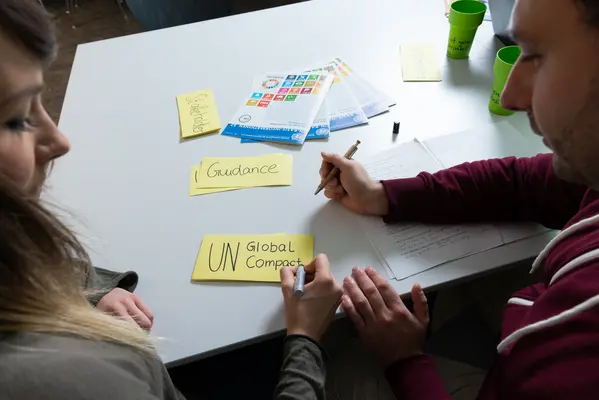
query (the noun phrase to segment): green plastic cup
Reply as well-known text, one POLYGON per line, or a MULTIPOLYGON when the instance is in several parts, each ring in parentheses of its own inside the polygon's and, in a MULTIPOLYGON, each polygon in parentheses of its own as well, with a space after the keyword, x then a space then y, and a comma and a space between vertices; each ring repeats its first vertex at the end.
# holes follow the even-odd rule
POLYGON ((478 27, 482 22, 488 6, 478 0, 461 0, 451 4, 448 20, 449 20, 450 28, 447 52, 447 57, 455 59, 462 59, 468 57, 478 27))
POLYGON ((500 103, 501 95, 509 77, 511 71, 514 65, 520 56, 521 50, 519 46, 507 46, 498 51, 494 65, 494 78, 492 92, 489 104, 489 110, 494 113, 500 115, 510 115, 514 113, 514 111, 507 110, 502 107, 500 103))

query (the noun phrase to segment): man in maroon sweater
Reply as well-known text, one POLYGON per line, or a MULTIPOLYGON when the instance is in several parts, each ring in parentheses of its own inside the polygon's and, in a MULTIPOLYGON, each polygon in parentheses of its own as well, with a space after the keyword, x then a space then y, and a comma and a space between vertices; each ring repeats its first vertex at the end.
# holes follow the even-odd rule
MULTIPOLYGON (((512 23, 514 37, 522 47, 523 53, 513 70, 502 98, 503 107, 527 112, 533 129, 555 153, 524 159, 507 158, 465 164, 434 174, 422 173, 415 178, 373 182, 359 164, 336 155, 323 154, 323 176, 334 165, 341 169, 341 177, 326 188, 325 195, 357 213, 384 216, 388 222, 415 220, 430 222, 499 221, 534 221, 561 232, 534 261, 533 268, 544 271, 542 282, 515 293, 505 306, 497 360, 486 378, 478 399, 599 399, 599 0, 517 0, 512 23)), ((343 308, 353 322, 366 346, 372 350, 386 369, 386 375, 397 399, 437 400, 450 398, 436 372, 434 359, 422 353, 428 319, 426 298, 417 284, 413 289, 414 313, 409 312, 385 280, 373 270, 356 268, 344 282, 343 308)))

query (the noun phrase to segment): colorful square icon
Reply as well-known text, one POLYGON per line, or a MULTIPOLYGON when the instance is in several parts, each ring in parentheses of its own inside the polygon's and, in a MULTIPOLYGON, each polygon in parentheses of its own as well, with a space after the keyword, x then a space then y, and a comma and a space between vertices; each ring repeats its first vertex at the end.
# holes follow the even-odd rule
POLYGON ((295 101, 297 97, 297 95, 286 95, 285 101, 295 101))
POLYGON ((286 80, 293 80, 297 79, 297 75, 288 75, 286 78, 286 80))
POLYGON ((289 88, 282 88, 278 90, 278 93, 281 94, 287 94, 289 92, 289 88))
POLYGON ((305 82, 301 81, 297 80, 299 81, 295 81, 293 85, 295 87, 302 87, 304 83, 305 82))
POLYGON ((323 81, 326 80, 326 76, 322 75, 319 77, 319 81, 323 81))
POLYGON ((308 80, 318 80, 319 76, 320 75, 309 75, 308 80))
POLYGON ((322 82, 321 81, 317 81, 315 85, 317 87, 321 87, 322 86, 322 82))
POLYGON ((310 94, 312 92, 312 88, 304 88, 301 90, 301 94, 310 94))
POLYGON ((264 94, 263 98, 261 99, 266 100, 272 100, 274 98, 274 94, 264 94))
POLYGON ((310 80, 308 81, 306 81, 304 85, 306 87, 314 87, 316 83, 316 81, 310 80))
POLYGON ((292 87, 294 81, 288 80, 287 80, 283 82, 282 87, 292 87))
POLYGON ((258 100, 248 100, 246 104, 248 106, 256 106, 258 104, 258 100))
POLYGON ((261 99, 263 95, 264 94, 260 92, 256 92, 252 94, 251 98, 254 99, 261 99))
POLYGON ((266 101, 262 100, 258 103, 258 107, 262 107, 264 108, 268 107, 268 106, 270 102, 271 101, 266 101))
POLYGON ((297 77, 297 81, 298 80, 304 81, 308 79, 308 75, 300 75, 297 77))
POLYGON ((286 96, 284 95, 286 94, 278 94, 274 97, 274 101, 284 101, 286 96))
POLYGON ((292 94, 299 94, 301 91, 301 89, 299 88, 292 88, 289 93, 292 94))
POLYGON ((320 89, 319 88, 315 88, 312 90, 312 94, 315 95, 319 94, 320 93, 320 89))
POLYGON ((342 70, 340 70, 341 75, 347 77, 348 75, 348 73, 346 71, 342 70))

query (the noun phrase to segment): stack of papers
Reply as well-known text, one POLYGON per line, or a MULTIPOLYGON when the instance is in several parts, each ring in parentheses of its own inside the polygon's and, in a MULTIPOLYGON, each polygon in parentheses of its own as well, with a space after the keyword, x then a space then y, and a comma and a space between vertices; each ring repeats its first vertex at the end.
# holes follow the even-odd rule
POLYGON ((309 263, 313 257, 314 239, 313 235, 301 234, 290 235, 286 234, 272 234, 268 235, 208 235, 204 236, 192 275, 192 281, 221 281, 225 280, 240 281, 280 282, 280 269, 284 267, 296 267, 309 263))
POLYGON ((265 141, 301 145, 307 140, 327 138, 331 132, 367 123, 368 119, 387 111, 389 107, 395 104, 392 99, 355 72, 341 59, 337 58, 323 66, 297 72, 263 74, 255 78, 252 90, 232 119, 222 132, 223 135, 241 138, 242 143, 265 141))
POLYGON ((190 196, 261 186, 289 186, 292 182, 292 156, 288 154, 270 154, 256 157, 203 157, 201 164, 192 167, 190 179, 190 196))
MULTIPOLYGON (((439 265, 491 249, 502 245, 546 232, 548 230, 536 224, 510 225, 484 224, 462 225, 435 225, 414 223, 385 224, 381 218, 373 217, 359 217, 376 254, 392 279, 402 280, 439 265)), ((436 138, 422 142, 414 141, 406 143, 372 157, 371 161, 363 164, 373 179, 380 180, 413 177, 424 171, 432 173, 462 163, 483 159, 507 157, 512 155, 521 157, 537 155, 539 148, 506 122, 436 138)))

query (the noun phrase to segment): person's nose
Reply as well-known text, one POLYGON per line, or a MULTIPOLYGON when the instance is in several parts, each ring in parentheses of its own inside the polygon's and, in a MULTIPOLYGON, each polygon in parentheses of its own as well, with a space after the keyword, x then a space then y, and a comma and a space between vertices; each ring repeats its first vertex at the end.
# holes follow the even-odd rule
POLYGON ((36 156, 38 163, 44 165, 55 159, 60 157, 67 153, 70 149, 70 142, 62 132, 58 128, 52 119, 48 115, 45 110, 42 110, 43 115, 40 122, 38 144, 36 148, 36 156))
POLYGON ((532 99, 532 75, 527 66, 517 61, 512 70, 507 82, 501 95, 501 106, 506 109, 516 111, 525 111, 531 109, 532 99))

